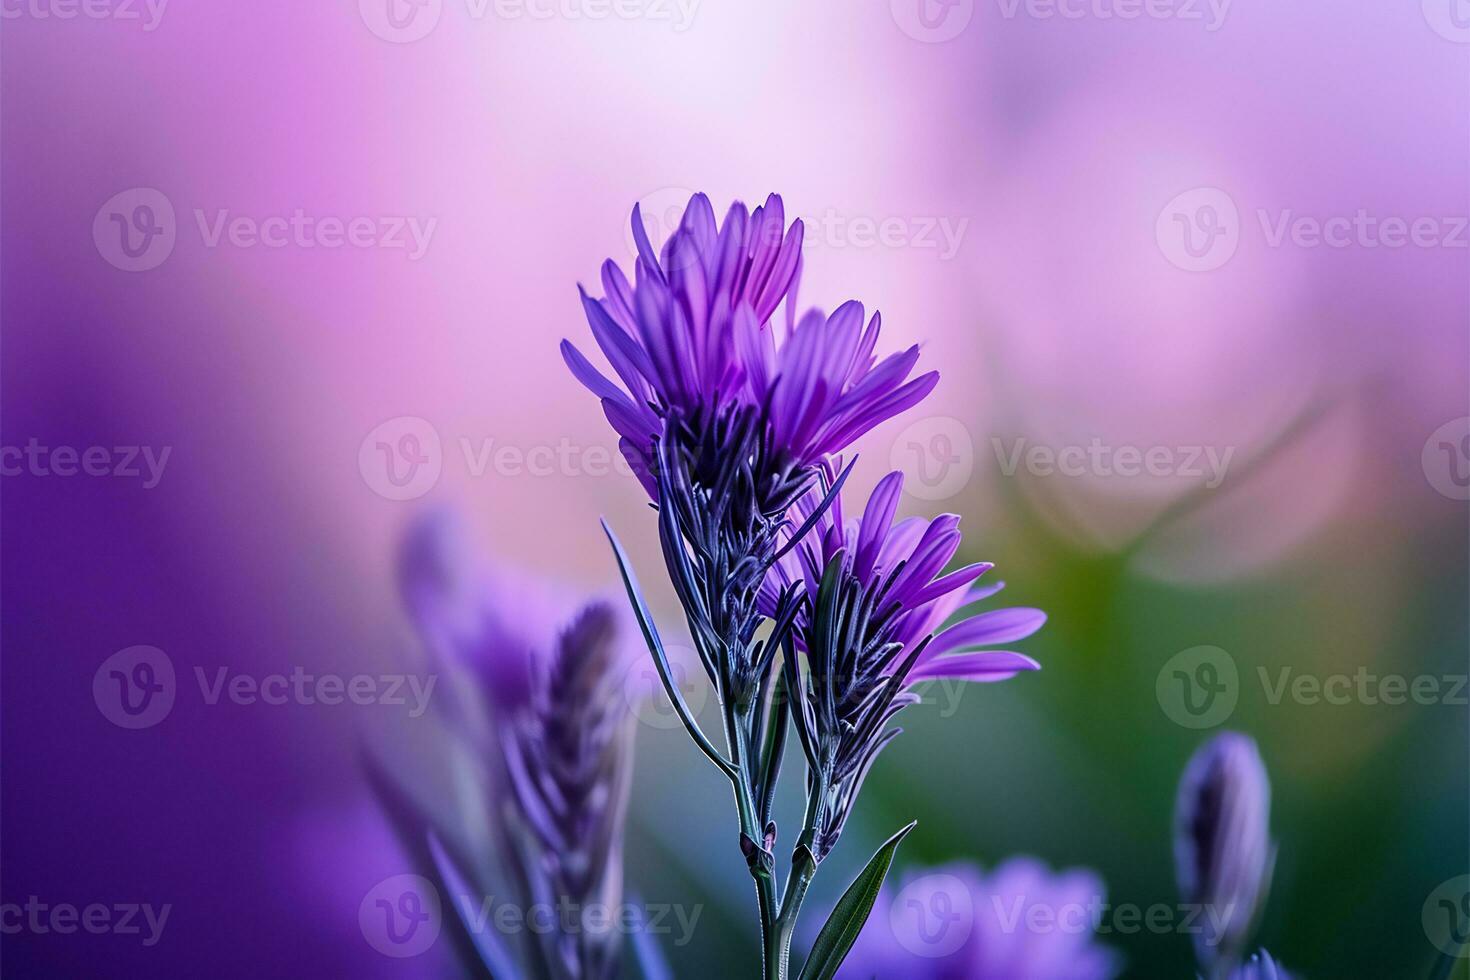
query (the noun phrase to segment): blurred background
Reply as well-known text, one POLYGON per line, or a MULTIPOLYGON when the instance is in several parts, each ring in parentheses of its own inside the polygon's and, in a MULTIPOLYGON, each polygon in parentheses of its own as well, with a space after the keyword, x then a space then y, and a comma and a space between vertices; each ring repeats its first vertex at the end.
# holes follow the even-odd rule
MULTIPOLYGON (((774 190, 807 222, 803 306, 856 298, 883 311, 885 351, 918 341, 943 380, 926 404, 865 437, 853 485, 864 493, 891 467, 907 472, 906 514, 963 514, 966 559, 995 561, 1011 603, 1044 607, 1050 623, 1023 647, 1044 669, 1005 684, 933 693, 882 759, 811 903, 826 905, 885 836, 916 817, 899 869, 1031 854, 1053 867, 1095 869, 1114 904, 1174 904, 1170 816, 1183 763, 1214 730, 1237 728, 1256 737, 1272 779, 1278 870, 1258 940, 1306 977, 1421 977, 1436 952, 1422 915, 1433 890, 1470 869, 1470 774, 1465 697, 1470 476, 1470 14, 1455 0, 1376 4, 1242 0, 878 0, 792 4, 763 0, 422 0, 224 3, 15 0, 0 27, 3 606, 0 732, 0 902, 170 906, 161 935, 7 930, 0 949, 5 976, 449 976, 446 950, 389 959, 363 940, 357 907, 374 883, 409 870, 376 812, 359 763, 364 742, 412 742, 409 708, 207 696, 218 679, 400 673, 419 653, 395 588, 394 550, 405 526, 427 507, 458 508, 486 558, 596 591, 615 583, 598 516, 618 527, 667 630, 677 622, 643 492, 612 463, 612 430, 557 356, 560 338, 589 339, 575 293, 605 257, 632 258, 628 211, 639 201, 659 242, 693 190, 754 204, 774 190), (133 679, 177 682, 153 719, 108 708, 108 658, 143 645, 120 662, 133 679), (1225 687, 1203 716, 1173 679, 1208 662, 1225 687), (1380 697, 1390 675, 1425 696, 1380 697)), ((692 942, 667 949, 680 977, 750 959, 755 923, 725 784, 655 709, 641 712, 626 878, 644 901, 702 904, 692 942)), ((1103 935, 1137 977, 1192 976, 1189 939, 1168 929, 1103 935)))

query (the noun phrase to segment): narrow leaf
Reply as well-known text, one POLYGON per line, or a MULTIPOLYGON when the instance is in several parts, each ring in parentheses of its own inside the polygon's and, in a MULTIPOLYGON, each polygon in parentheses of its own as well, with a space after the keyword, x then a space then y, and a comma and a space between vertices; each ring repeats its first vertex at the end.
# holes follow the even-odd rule
POLYGON ((917 825, 915 820, 889 838, 878 850, 842 896, 819 934, 800 975, 800 980, 831 980, 856 940, 872 909, 900 842, 917 825))

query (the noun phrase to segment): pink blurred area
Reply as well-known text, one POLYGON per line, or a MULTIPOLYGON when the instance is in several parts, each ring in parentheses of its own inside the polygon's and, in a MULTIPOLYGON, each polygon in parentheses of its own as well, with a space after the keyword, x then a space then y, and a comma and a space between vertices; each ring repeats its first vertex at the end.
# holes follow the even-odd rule
MULTIPOLYGON (((570 380, 555 350, 561 336, 586 339, 574 285, 595 289, 600 259, 629 260, 628 209, 641 199, 663 230, 689 190, 753 202, 779 190, 790 212, 811 219, 803 299, 829 307, 851 296, 882 309, 888 347, 920 341, 945 378, 925 414, 960 418, 973 436, 975 479, 935 507, 987 511, 999 483, 992 433, 1044 443, 1213 444, 1249 457, 1319 398, 1342 407, 1285 462, 1290 493, 1259 493, 1250 517, 1206 534, 1244 553, 1210 574, 1249 572, 1339 518, 1377 482, 1416 477, 1418 441, 1465 408, 1465 250, 1269 247, 1255 213, 1465 215, 1465 140, 1438 122, 1466 110, 1466 47, 1436 34, 1416 5, 1227 5, 1223 21, 1037 18, 1010 4, 958 5, 971 19, 953 39, 934 44, 905 32, 902 3, 696 3, 687 24, 675 19, 475 17, 465 0, 444 0, 436 26, 419 41, 392 44, 372 31, 372 2, 278 3, 170 6, 153 32, 110 22, 16 21, 26 45, 9 45, 12 127, 50 126, 49 145, 16 152, 12 206, 49 214, 36 260, 77 270, 68 300, 79 318, 102 296, 128 329, 99 334, 87 357, 148 363, 171 379, 165 392, 143 371, 121 398, 139 417, 232 443, 238 472, 212 472, 218 510, 201 516, 249 553, 265 545, 254 527, 268 514, 325 529, 348 574, 372 590, 413 501, 385 500, 359 472, 362 441, 386 419, 424 418, 439 438, 442 473, 426 498, 463 501, 503 558, 591 579, 610 573, 595 518, 635 522, 644 504, 632 480, 602 472, 613 441, 593 399, 570 380), (299 207, 314 216, 413 216, 437 222, 422 259, 397 249, 205 248, 198 216, 289 214, 299 207), (158 188, 178 211, 178 247, 160 269, 128 274, 101 262, 85 232, 102 201, 131 186, 158 188), (1155 220, 1172 197, 1196 187, 1223 188, 1241 209, 1241 246, 1228 264, 1207 274, 1176 269, 1156 241, 1155 220), (496 448, 561 453, 545 476, 493 461, 496 448), (861 222, 896 221, 898 244, 862 240, 861 222), (1391 438, 1409 447, 1384 468, 1363 459, 1391 438), (85 70, 53 70, 86 47, 85 70), (1390 62, 1376 54, 1387 43, 1410 55, 1390 62)), ((1019 481, 1040 514, 1093 547, 1118 547, 1188 487, 1185 481, 1019 481)), ((868 437, 859 482, 871 485, 886 468, 901 420, 868 437)), ((20 340, 22 357, 75 357, 73 341, 63 331, 20 340)))

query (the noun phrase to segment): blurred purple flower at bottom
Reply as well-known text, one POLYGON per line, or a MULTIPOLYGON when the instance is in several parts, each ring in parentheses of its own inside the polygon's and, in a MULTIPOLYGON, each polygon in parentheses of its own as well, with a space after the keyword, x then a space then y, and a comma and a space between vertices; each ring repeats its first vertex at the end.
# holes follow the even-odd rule
POLYGON ((1269 953, 1264 949, 1253 955, 1248 961, 1237 968, 1230 975, 1229 980, 1293 980, 1292 976, 1273 959, 1269 953))
POLYGON ((901 977, 916 980, 1111 980, 1121 969, 1118 953, 1094 941, 1096 919, 1106 900, 1104 882, 1089 869, 1074 869, 1053 873, 1041 860, 1014 856, 986 875, 976 865, 957 863, 905 876, 897 892, 885 885, 863 930, 837 975, 840 980, 901 977))

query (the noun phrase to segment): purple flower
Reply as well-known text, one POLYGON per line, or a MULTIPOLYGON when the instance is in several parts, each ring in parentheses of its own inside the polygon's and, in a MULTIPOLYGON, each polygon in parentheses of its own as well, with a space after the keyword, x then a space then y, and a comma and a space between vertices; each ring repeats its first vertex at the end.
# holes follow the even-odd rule
POLYGON ((1046 615, 1031 608, 1007 608, 971 616, 944 630, 943 623, 959 610, 994 595, 1002 585, 976 586, 976 581, 993 566, 982 561, 942 574, 961 544, 957 515, 893 521, 902 488, 902 474, 894 472, 879 482, 859 520, 845 522, 840 499, 819 514, 816 490, 798 503, 796 521, 816 520, 809 535, 771 569, 760 596, 767 615, 775 616, 784 596, 793 591, 806 597, 806 607, 796 616, 791 645, 805 654, 807 670, 802 674, 793 651, 785 660, 788 686, 797 692, 793 717, 809 761, 825 780, 827 798, 813 852, 819 861, 834 845, 864 777, 880 751, 899 731, 886 725, 902 708, 918 700, 910 685, 920 680, 944 677, 973 681, 999 681, 1040 665, 1020 653, 977 648, 1023 639, 1042 627, 1046 615))
POLYGON ((1014 856, 986 875, 975 865, 958 863, 904 876, 898 888, 883 887, 864 928, 837 975, 840 980, 903 978, 907 980, 1109 980, 1120 971, 1120 956, 1095 941, 1095 922, 1106 901, 1105 887, 1097 874, 1082 868, 1053 873, 1041 861, 1014 856))
POLYGON ((1205 909, 1195 941, 1197 959, 1208 976, 1222 973, 1238 962, 1268 889, 1275 853, 1269 830, 1270 784, 1255 742, 1247 735, 1225 730, 1201 747, 1189 761, 1180 784, 1175 817, 1175 862, 1181 896, 1186 903, 1205 909))
POLYGON ((637 206, 631 219, 639 252, 632 284, 611 259, 601 268, 605 298, 581 297, 594 337, 623 387, 608 379, 568 340, 561 343, 562 356, 576 377, 601 399, 606 416, 620 436, 620 447, 651 496, 658 499, 654 443, 678 435, 682 452, 690 452, 702 433, 718 425, 738 425, 731 416, 759 418, 755 471, 761 487, 779 495, 787 476, 800 480, 804 470, 827 454, 838 452, 867 430, 920 401, 937 383, 937 371, 907 381, 919 355, 917 346, 878 362, 874 354, 882 320, 876 312, 865 326, 863 305, 848 301, 829 317, 814 309, 796 319, 796 293, 801 271, 803 226, 799 219, 786 228, 782 199, 775 194, 752 213, 736 201, 718 226, 708 197, 696 193, 659 255, 649 242, 637 206), (778 346, 771 318, 785 301, 784 339, 778 346))
MULTIPOLYGON (((472 694, 446 720, 454 733, 485 760, 493 828, 504 869, 512 875, 523 907, 602 911, 619 908, 622 894, 622 839, 632 767, 633 714, 625 693, 626 674, 636 654, 622 607, 599 599, 586 600, 529 576, 475 562, 453 513, 429 513, 410 527, 400 549, 399 582, 404 601, 430 652, 446 670, 469 677, 472 694)), ((521 954, 529 975, 595 980, 616 974, 621 935, 568 920, 557 910, 553 927, 525 935, 521 954)), ((436 836, 446 828, 429 827, 436 836)))

